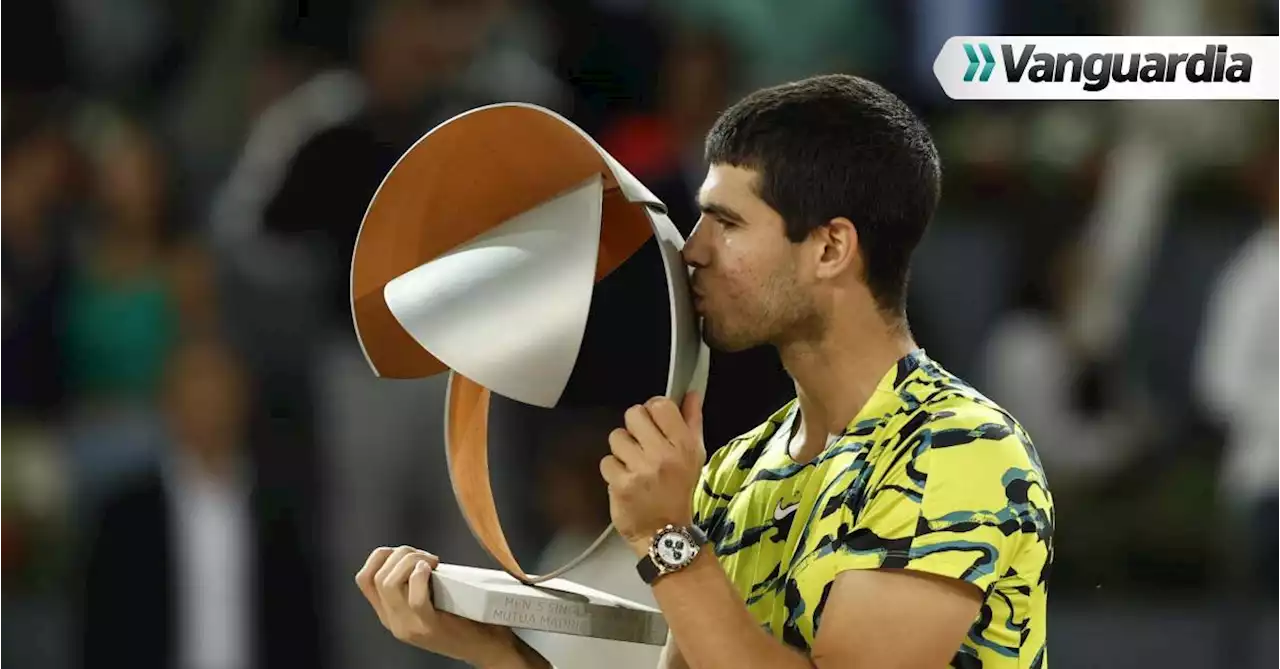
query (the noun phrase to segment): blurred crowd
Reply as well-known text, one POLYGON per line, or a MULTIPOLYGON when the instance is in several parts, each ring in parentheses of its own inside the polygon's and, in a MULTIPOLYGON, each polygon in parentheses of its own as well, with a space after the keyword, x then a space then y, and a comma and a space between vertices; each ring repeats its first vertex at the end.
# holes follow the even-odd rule
MULTIPOLYGON (((853 72, 879 81, 908 101, 931 125, 944 162, 943 202, 913 266, 909 315, 917 340, 938 360, 1017 414, 1039 446, 1059 507, 1049 639, 1060 666, 1275 666, 1278 412, 1277 113, 1276 102, 952 103, 931 75, 938 47, 953 34, 1276 34, 1276 4, 1259 0, 907 0, 226 0, 210 3, 149 0, 52 0, 11 6, 3 38, 18 54, 4 64, 1 193, 3 335, 3 660, 15 667, 425 667, 435 661, 394 641, 379 625, 350 580, 373 547, 408 543, 440 553, 446 561, 492 567, 456 512, 442 449, 444 378, 394 382, 373 377, 353 334, 346 287, 353 242, 372 192, 403 151, 435 124, 482 103, 522 100, 554 109, 579 124, 664 200, 684 234, 697 220, 692 198, 703 175, 701 139, 720 111, 750 89, 824 72, 853 72)), ((609 520, 595 465, 621 412, 611 405, 546 411, 497 400, 493 414, 494 486, 507 537, 524 565, 557 566, 586 546, 609 520)), ((754 426, 794 392, 771 350, 713 358, 706 419, 709 449, 754 426)), ((665 297, 653 298, 646 250, 598 291, 634 307, 629 323, 595 323, 596 340, 662 341, 665 297)), ((576 577, 643 601, 629 555, 609 544, 576 577)), ((613 362, 598 375, 653 374, 642 358, 613 362)))

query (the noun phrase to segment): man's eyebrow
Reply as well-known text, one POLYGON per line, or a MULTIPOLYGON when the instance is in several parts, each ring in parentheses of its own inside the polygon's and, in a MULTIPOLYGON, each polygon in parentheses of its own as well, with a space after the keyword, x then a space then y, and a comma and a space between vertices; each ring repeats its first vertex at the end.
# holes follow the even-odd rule
POLYGON ((726 206, 714 203, 698 201, 697 204, 700 211, 707 214, 729 221, 739 223, 745 223, 745 219, 736 212, 726 206))

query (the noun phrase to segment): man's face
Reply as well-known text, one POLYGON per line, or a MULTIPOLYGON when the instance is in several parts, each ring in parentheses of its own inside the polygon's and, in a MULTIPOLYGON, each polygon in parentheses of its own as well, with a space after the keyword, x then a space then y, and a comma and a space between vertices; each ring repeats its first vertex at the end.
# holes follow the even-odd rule
POLYGON ((695 307, 703 320, 703 336, 709 347, 726 351, 739 351, 765 344, 780 344, 809 332, 820 323, 809 276, 801 252, 805 243, 794 244, 786 237, 783 218, 756 194, 758 174, 753 170, 723 165, 712 165, 698 195, 702 215, 683 252, 685 262, 693 268, 692 283, 695 307))

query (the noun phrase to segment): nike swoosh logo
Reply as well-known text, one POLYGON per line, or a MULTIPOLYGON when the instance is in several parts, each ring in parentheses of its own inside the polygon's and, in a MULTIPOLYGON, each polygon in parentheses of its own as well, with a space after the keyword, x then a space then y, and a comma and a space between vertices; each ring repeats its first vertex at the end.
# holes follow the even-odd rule
POLYGON ((775 521, 781 521, 791 514, 795 513, 798 508, 799 504, 798 502, 784 507, 783 503, 780 499, 777 507, 775 510, 774 517, 775 521))

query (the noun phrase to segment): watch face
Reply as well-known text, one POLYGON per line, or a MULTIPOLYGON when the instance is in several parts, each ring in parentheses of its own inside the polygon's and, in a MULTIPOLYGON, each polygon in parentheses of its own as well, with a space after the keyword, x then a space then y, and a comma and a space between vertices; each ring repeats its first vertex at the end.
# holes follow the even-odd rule
POLYGON ((679 532, 668 532, 659 537, 656 544, 656 557, 668 566, 680 566, 686 564, 697 553, 697 547, 683 534, 679 532))

